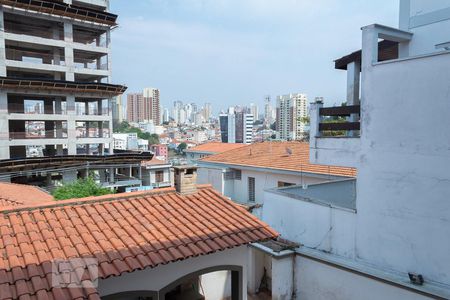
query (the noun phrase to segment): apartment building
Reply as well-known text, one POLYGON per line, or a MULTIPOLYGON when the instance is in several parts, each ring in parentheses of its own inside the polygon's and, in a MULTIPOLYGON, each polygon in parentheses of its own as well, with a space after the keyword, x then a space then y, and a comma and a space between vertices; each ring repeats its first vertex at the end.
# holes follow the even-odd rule
POLYGON ((127 121, 131 123, 148 122, 152 121, 154 125, 161 125, 161 115, 159 97, 159 90, 152 88, 145 88, 142 93, 132 93, 127 95, 127 121))
POLYGON ((306 136, 305 123, 303 119, 308 115, 307 108, 307 95, 298 93, 296 94, 291 94, 279 96, 277 97, 276 118, 276 122, 277 138, 284 140, 299 140, 306 136))
POLYGON ((0 158, 4 159, 30 156, 31 150, 39 148, 44 155, 56 155, 84 153, 105 153, 106 148, 112 149, 112 124, 111 99, 123 93, 127 87, 111 84, 111 65, 110 54, 111 50, 110 31, 116 24, 117 16, 108 11, 108 1, 103 0, 89 1, 29 1, 5 0, 0 5, 0 158), (31 114, 30 107, 34 107, 31 114))
POLYGON ((221 132, 221 139, 223 143, 236 143, 251 144, 253 137, 253 128, 254 118, 252 114, 249 114, 242 111, 238 112, 234 111, 231 113, 225 114, 221 114, 219 117, 220 128, 221 132))
POLYGON ((136 93, 129 93, 131 94, 127 94, 127 121, 131 123, 138 123, 143 121, 144 119, 144 98, 142 94, 136 93))
POLYGON ((145 109, 144 107, 145 113, 145 120, 152 120, 155 125, 159 125, 162 123, 161 118, 160 96, 160 92, 158 89, 154 88, 144 88, 143 93, 144 101, 145 109))

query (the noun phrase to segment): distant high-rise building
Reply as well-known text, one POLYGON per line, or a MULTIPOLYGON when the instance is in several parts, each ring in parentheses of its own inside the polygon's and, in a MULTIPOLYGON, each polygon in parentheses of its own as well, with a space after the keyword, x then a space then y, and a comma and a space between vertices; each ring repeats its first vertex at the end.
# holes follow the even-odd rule
POLYGON ((242 111, 233 113, 225 114, 220 114, 219 119, 221 134, 221 139, 223 143, 239 143, 250 144, 252 141, 253 131, 252 133, 254 119, 252 114, 248 114, 242 111))
POLYGON ((270 126, 274 121, 273 114, 273 108, 271 104, 271 101, 270 96, 266 96, 265 98, 264 111, 264 123, 266 126, 270 126))
POLYGON ((159 125, 161 124, 160 101, 160 93, 159 89, 153 88, 144 88, 143 93, 144 101, 145 105, 144 109, 145 109, 144 115, 145 113, 145 119, 143 120, 153 120, 153 121, 155 125, 159 125))
POLYGON ((127 120, 130 122, 147 122, 152 121, 156 125, 162 124, 161 123, 160 102, 159 97, 159 90, 152 88, 145 88, 142 93, 133 93, 127 95, 127 120))
POLYGON ((250 106, 250 113, 252 114, 255 121, 259 119, 259 110, 258 106, 254 103, 251 103, 250 106))
POLYGON ((133 122, 135 123, 143 121, 144 117, 144 102, 143 95, 139 93, 131 93, 127 95, 127 121, 129 122, 133 122))
POLYGON ((203 116, 205 121, 208 122, 211 117, 212 109, 211 103, 205 103, 204 107, 203 108, 203 116))
POLYGON ((162 117, 163 122, 168 122, 170 121, 169 114, 169 109, 165 108, 164 107, 163 114, 163 119, 162 117))
POLYGON ((296 140, 300 139, 305 136, 305 124, 302 119, 307 116, 307 96, 304 94, 298 94, 290 94, 277 97, 276 121, 277 137, 283 140, 296 140))

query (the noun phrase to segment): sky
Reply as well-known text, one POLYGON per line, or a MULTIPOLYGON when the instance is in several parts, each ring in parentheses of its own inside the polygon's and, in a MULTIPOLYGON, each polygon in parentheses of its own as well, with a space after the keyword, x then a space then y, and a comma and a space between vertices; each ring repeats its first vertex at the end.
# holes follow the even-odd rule
POLYGON ((274 104, 277 95, 293 93, 306 93, 310 102, 317 96, 323 96, 327 105, 337 104, 345 101, 346 87, 346 72, 334 69, 334 60, 361 48, 361 26, 377 23, 398 28, 398 0, 180 0, 111 0, 111 12, 119 15, 118 21, 119 25, 112 33, 112 59, 113 83, 128 85, 128 92, 141 92, 144 87, 154 87, 160 89, 161 103, 164 107, 172 107, 173 101, 194 102, 200 105, 206 102, 212 103, 214 113, 233 105, 248 105, 252 102, 258 104, 261 111, 265 95, 270 95, 274 104))

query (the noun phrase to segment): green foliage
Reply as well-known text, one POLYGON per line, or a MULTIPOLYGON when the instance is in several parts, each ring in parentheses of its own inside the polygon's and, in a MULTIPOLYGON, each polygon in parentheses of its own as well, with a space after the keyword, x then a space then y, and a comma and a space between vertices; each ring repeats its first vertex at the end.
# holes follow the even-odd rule
POLYGON ((259 125, 263 124, 263 121, 261 120, 257 120, 255 121, 254 121, 253 125, 259 125))
POLYGON ((274 122, 274 123, 270 125, 270 129, 275 130, 276 130, 276 122, 274 122))
POLYGON ((66 184, 54 190, 52 194, 56 200, 60 200, 76 198, 80 198, 92 196, 97 196, 109 194, 114 193, 114 192, 107 188, 103 188, 102 186, 95 182, 95 181, 92 177, 88 177, 83 179, 79 179, 72 183, 66 184))
POLYGON ((308 116, 304 117, 299 118, 299 120, 300 122, 305 124, 308 125, 310 124, 310 117, 308 116))
POLYGON ((142 130, 138 128, 132 127, 130 126, 128 122, 124 121, 118 126, 117 131, 119 133, 136 133, 139 139, 149 140, 149 145, 159 144, 159 136, 156 134, 151 134, 147 132, 142 132, 142 130))
POLYGON ((187 144, 184 142, 183 142, 179 144, 177 148, 177 149, 179 153, 183 153, 186 148, 187 148, 187 144))
MULTIPOLYGON (((322 120, 322 123, 345 123, 346 121, 345 117, 329 117, 322 120)), ((346 135, 346 131, 340 130, 336 131, 322 131, 322 135, 325 136, 344 136, 346 135)))

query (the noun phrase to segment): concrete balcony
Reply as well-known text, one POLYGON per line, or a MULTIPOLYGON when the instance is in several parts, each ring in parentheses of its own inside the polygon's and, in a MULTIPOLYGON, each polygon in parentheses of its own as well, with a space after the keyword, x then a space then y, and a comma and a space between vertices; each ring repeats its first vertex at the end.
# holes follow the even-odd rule
POLYGON ((310 163, 342 166, 357 167, 357 158, 361 149, 360 138, 359 106, 324 108, 322 102, 311 103, 310 110, 310 163))

